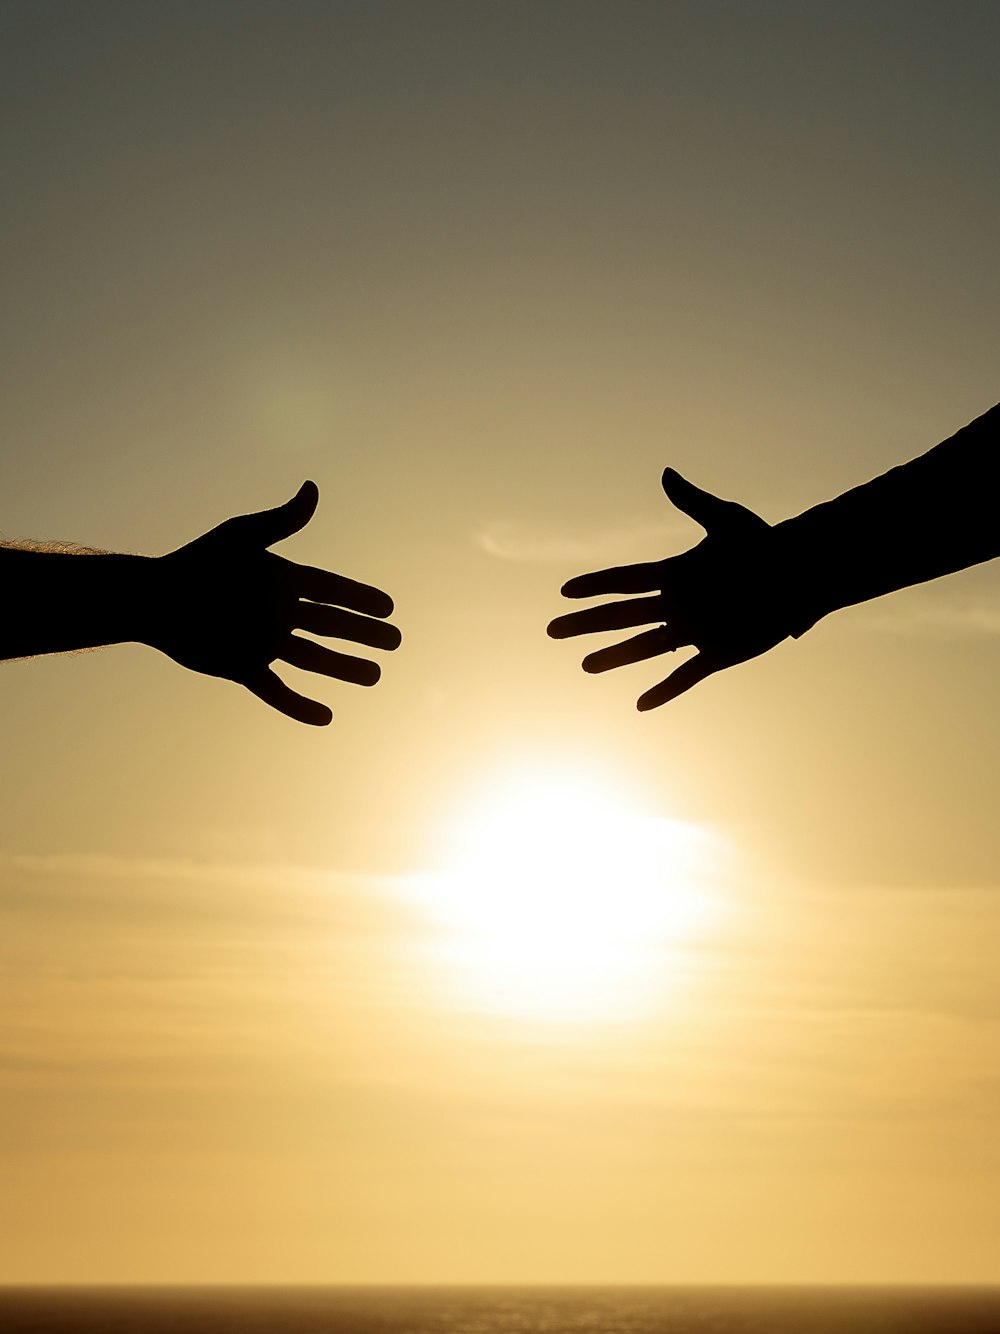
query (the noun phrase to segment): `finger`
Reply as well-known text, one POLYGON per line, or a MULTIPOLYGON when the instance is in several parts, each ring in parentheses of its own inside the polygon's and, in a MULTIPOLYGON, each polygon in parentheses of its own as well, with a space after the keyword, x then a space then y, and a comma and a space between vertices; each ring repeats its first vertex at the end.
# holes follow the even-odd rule
POLYGON ((243 516, 239 520, 243 533, 263 547, 267 547, 299 531, 308 523, 315 511, 319 498, 318 488, 313 481, 305 481, 294 497, 279 507, 243 516))
POLYGON ((666 468, 662 474, 661 485, 668 499, 680 510, 708 530, 729 518, 734 507, 732 502, 723 500, 709 492, 701 489, 688 481, 672 468, 666 468))
POLYGON ((616 644, 589 654, 582 662, 583 670, 589 673, 599 673, 676 650, 690 642, 682 633, 667 626, 660 626, 616 644))
POLYGON ((708 531, 718 532, 724 528, 729 536, 759 534, 768 531, 769 525, 758 515, 738 502, 724 500, 693 485, 672 469, 668 468, 663 472, 662 485, 667 496, 680 509, 698 522, 708 531))
POLYGON ((682 664, 665 680, 642 695, 637 702, 638 711, 649 711, 671 701, 721 668, 723 664, 704 653, 699 653, 682 664))
POLYGON ((271 669, 265 669, 262 673, 244 682, 246 688, 271 707, 297 721, 311 726, 327 726, 332 720, 332 711, 326 706, 291 689, 271 669))
POLYGON ((398 648, 401 642, 401 635, 398 628, 386 622, 320 603, 302 601, 298 603, 295 628, 314 634, 362 643, 372 647, 390 650, 398 648))
POLYGON ((661 596, 605 604, 599 607, 592 607, 556 618, 548 625, 548 633, 551 638, 561 639, 581 634, 632 627, 664 619, 665 603, 661 596))
POLYGON ((563 585, 561 592, 566 597, 578 598, 618 594, 628 594, 646 592, 661 588, 669 561, 658 561, 615 567, 577 576, 563 585))
POLYGON ((361 685, 371 686, 377 683, 382 672, 378 664, 368 660, 340 653, 307 639, 291 635, 278 656, 284 661, 299 668, 361 685))
POLYGON ((294 570, 299 596, 310 601, 346 607, 370 616, 384 618, 390 615, 394 608, 393 600, 388 594, 372 586, 360 583, 338 574, 314 567, 295 565, 294 570))

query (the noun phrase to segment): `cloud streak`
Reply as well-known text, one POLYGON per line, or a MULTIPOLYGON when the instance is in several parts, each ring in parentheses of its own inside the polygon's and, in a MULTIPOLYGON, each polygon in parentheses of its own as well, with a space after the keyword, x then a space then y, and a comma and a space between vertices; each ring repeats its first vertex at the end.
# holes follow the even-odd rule
POLYGON ((387 932, 396 916, 388 887, 391 877, 339 869, 280 862, 246 862, 138 856, 109 853, 30 854, 0 851, 0 914, 11 920, 48 920, 51 928, 84 922, 124 925, 143 918, 183 930, 192 919, 203 928, 212 922, 242 931, 257 931, 265 921, 273 929, 307 923, 337 925, 340 930, 387 932))
POLYGON ((928 593, 922 596, 911 596, 900 599, 883 599, 866 605, 864 612, 866 627, 887 633, 920 637, 963 638, 1000 636, 1000 588, 995 598, 959 596, 928 593))
POLYGON ((503 561, 526 564, 579 564, 606 565, 661 558, 691 544, 692 528, 686 520, 673 525, 632 523, 586 532, 568 530, 557 525, 537 523, 514 519, 499 519, 486 524, 475 536, 476 545, 489 556, 503 561))

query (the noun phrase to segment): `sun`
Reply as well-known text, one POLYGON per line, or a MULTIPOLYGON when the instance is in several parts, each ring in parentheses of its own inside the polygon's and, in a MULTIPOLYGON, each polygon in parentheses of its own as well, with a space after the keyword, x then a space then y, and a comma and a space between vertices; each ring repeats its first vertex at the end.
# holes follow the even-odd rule
POLYGON ((436 959, 460 985, 463 996, 492 1010, 553 1019, 617 1018, 648 1008, 653 997, 677 985, 691 963, 693 942, 712 926, 721 905, 711 886, 719 864, 720 841, 694 825, 647 812, 627 790, 596 775, 547 770, 508 775, 490 784, 455 815, 445 844, 440 871, 417 878, 415 892, 438 926, 436 959))

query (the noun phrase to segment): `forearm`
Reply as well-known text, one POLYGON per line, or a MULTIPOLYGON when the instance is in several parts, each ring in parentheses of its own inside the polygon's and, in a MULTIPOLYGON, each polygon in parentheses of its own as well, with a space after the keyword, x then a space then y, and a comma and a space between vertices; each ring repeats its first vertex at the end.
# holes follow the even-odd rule
POLYGON ((145 638, 152 559, 141 556, 85 552, 69 549, 47 549, 2 545, 0 549, 0 660, 80 650, 145 638))
POLYGON ((1000 404, 922 456, 775 527, 776 546, 793 611, 793 634, 799 636, 830 612, 1000 556, 1000 526, 996 499, 1000 486, 1000 404))

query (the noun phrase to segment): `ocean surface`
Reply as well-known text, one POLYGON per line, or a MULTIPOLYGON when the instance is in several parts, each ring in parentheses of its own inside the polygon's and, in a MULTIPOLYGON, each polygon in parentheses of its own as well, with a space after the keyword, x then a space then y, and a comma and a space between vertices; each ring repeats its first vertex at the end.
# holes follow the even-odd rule
POLYGON ((541 1288, 185 1288, 0 1288, 0 1329, 5 1334, 36 1331, 88 1334, 292 1334, 577 1334, 832 1334, 1000 1334, 1000 1288, 697 1288, 693 1287, 541 1288))

